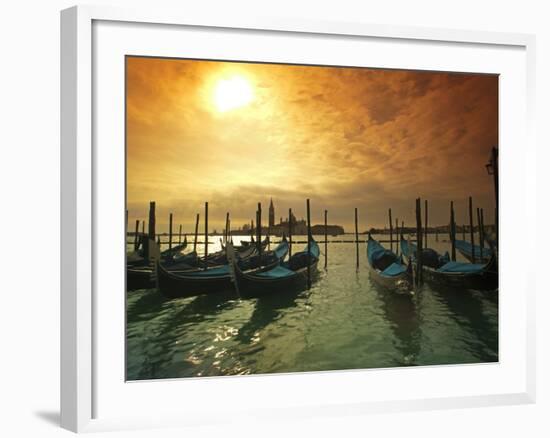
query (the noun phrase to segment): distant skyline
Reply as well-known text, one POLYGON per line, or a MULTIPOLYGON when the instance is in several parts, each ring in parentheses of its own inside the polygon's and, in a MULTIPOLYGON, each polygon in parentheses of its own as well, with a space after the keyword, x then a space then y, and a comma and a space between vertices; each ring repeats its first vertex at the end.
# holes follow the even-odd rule
POLYGON ((289 206, 298 218, 305 217, 305 199, 311 198, 312 223, 322 223, 324 209, 328 209, 329 223, 343 225, 347 232, 352 231, 355 206, 359 208, 360 231, 388 225, 388 208, 392 208, 392 217, 413 226, 415 197, 429 200, 429 226, 449 223, 449 202, 454 200, 457 225, 467 223, 468 195, 474 196, 474 206, 484 208, 486 225, 494 221, 493 183, 485 168, 492 147, 498 145, 498 77, 493 75, 443 73, 357 68, 321 67, 128 57, 127 62, 127 189, 130 230, 136 219, 147 219, 149 201, 157 201, 157 231, 166 231, 169 213, 173 211, 175 229, 183 223, 185 233, 193 232, 196 213, 200 213, 203 231, 204 201, 209 201, 209 230, 223 229, 226 211, 230 211, 232 228, 237 228, 254 218, 257 203, 262 201, 263 221, 267 225, 269 199, 274 198, 276 222, 287 217, 289 206))

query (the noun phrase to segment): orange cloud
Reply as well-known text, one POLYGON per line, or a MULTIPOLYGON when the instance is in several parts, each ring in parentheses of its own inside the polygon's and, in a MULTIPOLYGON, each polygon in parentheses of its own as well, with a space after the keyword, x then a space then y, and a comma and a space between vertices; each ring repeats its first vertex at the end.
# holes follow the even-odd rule
POLYGON ((127 61, 127 189, 130 218, 145 218, 149 199, 157 201, 161 229, 170 210, 175 212, 177 221, 191 227, 195 212, 201 211, 204 200, 210 201, 212 228, 222 228, 226 212, 230 210, 236 224, 248 222, 253 215, 258 201, 267 202, 272 195, 278 208, 277 217, 284 216, 289 206, 301 213, 306 197, 311 197, 317 216, 326 207, 334 220, 349 228, 353 219, 353 207, 361 208, 363 228, 386 223, 387 208, 392 207, 395 216, 412 223, 415 197, 430 199, 431 223, 448 223, 448 202, 455 199, 459 223, 465 214, 466 198, 473 195, 477 205, 485 208, 488 223, 494 210, 492 181, 485 170, 491 147, 498 144, 498 76, 488 75, 369 69, 273 65, 130 57, 127 61), (216 82, 230 74, 245 77, 253 89, 254 98, 247 106, 222 113, 214 109, 212 92, 216 82))

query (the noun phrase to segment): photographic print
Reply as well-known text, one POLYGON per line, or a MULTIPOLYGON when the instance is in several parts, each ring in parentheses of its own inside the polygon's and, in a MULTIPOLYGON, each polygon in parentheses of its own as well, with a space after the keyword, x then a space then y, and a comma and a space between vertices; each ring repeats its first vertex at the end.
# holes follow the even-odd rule
POLYGON ((320 66, 126 56, 126 378, 132 380, 242 375, 499 362, 498 267, 498 75, 338 66, 320 66))

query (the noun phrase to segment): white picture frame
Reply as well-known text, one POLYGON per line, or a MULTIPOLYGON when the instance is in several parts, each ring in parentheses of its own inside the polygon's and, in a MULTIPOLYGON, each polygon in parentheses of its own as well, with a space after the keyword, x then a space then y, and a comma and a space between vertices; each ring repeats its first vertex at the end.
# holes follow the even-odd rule
MULTIPOLYGON (((104 154, 97 154, 97 148, 108 145, 120 152, 120 118, 114 117, 112 128, 101 122, 108 99, 118 99, 115 112, 120 110, 120 77, 104 87, 100 81, 112 70, 120 73, 119 64, 111 66, 106 58, 150 50, 162 57, 178 52, 179 47, 158 49, 166 33, 183 31, 212 39, 224 32, 233 32, 235 40, 243 43, 234 46, 224 59, 260 60, 254 55, 255 39, 266 38, 272 43, 278 39, 308 40, 310 46, 333 38, 336 44, 386 44, 416 48, 426 55, 433 51, 442 54, 440 68, 461 71, 486 71, 487 59, 478 59, 495 51, 493 73, 500 73, 510 84, 504 84, 500 104, 519 103, 513 114, 502 110, 500 123, 509 122, 503 133, 501 176, 501 240, 509 249, 513 247, 510 230, 518 224, 526 224, 537 235, 534 216, 535 204, 535 143, 533 133, 535 40, 533 35, 385 26, 363 23, 320 22, 297 18, 245 17, 229 20, 225 17, 195 15, 193 11, 135 10, 106 7, 78 6, 61 12, 61 400, 61 426, 75 432, 197 424, 228 421, 238 418, 310 417, 317 415, 335 415, 528 403, 535 401, 535 274, 531 268, 501 273, 501 282, 517 292, 502 293, 501 338, 504 358, 494 366, 420 367, 414 371, 401 369, 238 377, 155 382, 127 383, 120 379, 120 357, 115 362, 113 374, 105 361, 106 353, 114 351, 123 356, 119 341, 106 341, 105 332, 120 330, 120 299, 107 309, 108 298, 98 300, 105 282, 116 281, 103 267, 105 248, 124 229, 122 213, 113 209, 125 188, 116 186, 124 174, 119 154, 106 164, 104 154), (189 390, 208 395, 210 401, 216 393, 254 395, 260 399, 248 404, 236 396, 233 409, 223 410, 224 397, 208 406, 197 396, 192 411, 182 405, 168 411, 162 404, 147 407, 147 415, 140 414, 130 402, 141 395, 176 397, 183 384, 189 390), (466 379, 451 392, 436 384, 423 395, 416 389, 406 390, 411 384, 448 379, 466 379), (398 389, 387 397, 380 396, 388 372, 398 389), (102 215, 111 210, 121 221, 113 228, 105 227, 102 215), (349 390, 367 383, 375 395, 370 396, 349 390), (301 389, 288 403, 284 391, 292 387, 301 389), (474 392, 467 384, 477 380, 489 383, 474 392), (515 149, 507 146, 508 139, 521 142, 523 147, 515 149), (115 187, 113 202, 109 200, 104 187, 115 187), (444 56, 445 50, 461 51, 461 56, 444 56), (377 390, 372 383, 374 377, 382 382, 377 390), (467 64, 468 51, 478 51, 467 64), (511 199, 521 199, 521 208, 511 203, 511 199), (139 39, 144 28, 149 33, 146 39, 139 39), (129 39, 134 46, 131 53, 126 51, 129 39), (249 50, 248 56, 238 55, 238 50, 249 50), (270 392, 272 400, 261 399, 266 392, 270 392)), ((380 66, 410 68, 420 60, 405 58, 404 49, 400 47, 402 58, 387 53, 380 66)), ((298 61, 301 54, 288 51, 283 55, 273 54, 269 60, 298 61)), ((217 56, 206 45, 194 49, 193 56, 217 56)), ((336 49, 328 44, 323 56, 336 56, 336 49)), ((522 244, 534 248, 534 238, 527 236, 522 244)), ((502 267, 513 261, 503 250, 502 267)))

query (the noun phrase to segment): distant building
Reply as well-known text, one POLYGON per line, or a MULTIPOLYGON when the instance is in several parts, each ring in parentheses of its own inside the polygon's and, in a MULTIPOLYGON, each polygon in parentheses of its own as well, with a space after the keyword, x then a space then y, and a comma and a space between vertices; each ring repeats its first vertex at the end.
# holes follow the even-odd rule
MULTIPOLYGON (((346 233, 345 232, 343 227, 339 225, 327 225, 327 234, 333 236, 334 236, 346 233)), ((311 228, 313 236, 314 235, 324 235, 325 231, 325 226, 320 224, 316 225, 313 225, 311 228)))
MULTIPOLYGON (((270 234, 277 236, 281 236, 284 234, 288 236, 289 232, 289 222, 288 218, 284 220, 281 220, 279 224, 270 227, 270 234)), ((292 214, 292 235, 307 235, 307 222, 303 219, 298 221, 292 214)))
MULTIPOLYGON (((307 223, 305 219, 297 220, 295 216, 292 212, 290 218, 286 218, 280 217, 279 223, 275 225, 275 211, 273 201, 271 200, 269 208, 269 229, 267 231, 272 235, 277 236, 281 236, 284 234, 288 236, 289 232, 289 220, 292 225, 292 235, 307 235, 307 223)), ((336 225, 327 225, 327 231, 329 235, 335 235, 344 234, 344 230, 342 226, 336 225)), ((325 231, 324 229, 324 225, 312 225, 312 234, 319 235, 323 235, 325 231)))

